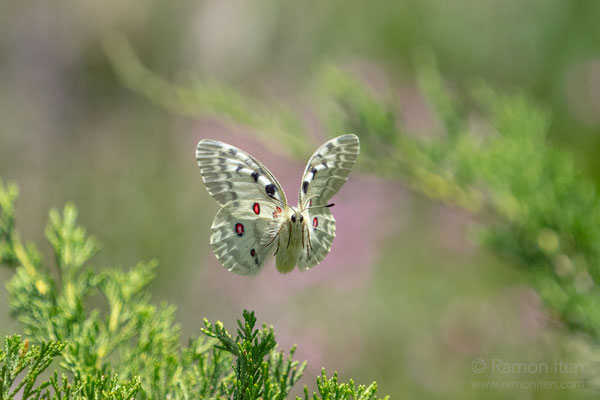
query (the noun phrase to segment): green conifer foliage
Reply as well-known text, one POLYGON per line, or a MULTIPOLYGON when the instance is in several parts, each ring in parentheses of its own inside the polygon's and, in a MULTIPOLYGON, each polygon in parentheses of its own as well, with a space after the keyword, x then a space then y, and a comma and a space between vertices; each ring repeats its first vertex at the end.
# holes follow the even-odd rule
MULTIPOLYGON (((236 337, 232 337, 220 322, 213 324, 205 320, 204 335, 190 339, 188 346, 180 347, 180 330, 173 317, 175 307, 167 304, 153 305, 147 288, 153 277, 157 262, 141 263, 127 270, 115 267, 96 269, 88 263, 100 246, 76 221, 77 209, 69 203, 61 212, 52 209, 45 232, 52 249, 57 269, 56 274, 46 265, 35 245, 23 242, 15 228, 15 203, 18 193, 16 185, 0 182, 0 262, 14 270, 14 275, 7 285, 10 309, 15 318, 20 321, 28 339, 23 341, 20 336, 7 337, 0 353, 0 399, 92 400, 162 399, 285 399, 302 375, 306 364, 293 360, 294 348, 286 355, 278 351, 273 328, 255 329, 256 319, 253 312, 244 311, 236 337), (90 298, 99 296, 105 300, 105 308, 90 307, 90 298), (41 374, 53 364, 57 369, 48 379, 41 374)), ((346 393, 348 385, 335 383, 319 384, 320 399, 349 397, 330 397, 338 386, 340 393, 346 393)), ((375 399, 375 390, 361 392, 361 399, 375 399)))

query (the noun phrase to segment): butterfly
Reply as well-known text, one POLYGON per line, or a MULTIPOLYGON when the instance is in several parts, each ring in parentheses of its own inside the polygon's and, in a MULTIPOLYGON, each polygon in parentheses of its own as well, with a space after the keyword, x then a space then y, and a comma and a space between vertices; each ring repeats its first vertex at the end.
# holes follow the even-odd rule
POLYGON ((343 186, 359 154, 360 145, 357 135, 347 134, 330 140, 318 148, 309 160, 304 171, 298 195, 298 207, 292 207, 288 202, 283 189, 273 174, 257 159, 236 147, 219 141, 208 139, 201 140, 197 145, 196 156, 203 181, 210 195, 222 206, 214 218, 211 230, 210 243, 217 258, 226 269, 241 275, 253 275, 259 272, 270 255, 276 256, 276 269, 283 274, 292 271, 297 264, 302 271, 319 264, 330 251, 335 234, 335 220, 329 209, 334 205, 328 201, 343 186))

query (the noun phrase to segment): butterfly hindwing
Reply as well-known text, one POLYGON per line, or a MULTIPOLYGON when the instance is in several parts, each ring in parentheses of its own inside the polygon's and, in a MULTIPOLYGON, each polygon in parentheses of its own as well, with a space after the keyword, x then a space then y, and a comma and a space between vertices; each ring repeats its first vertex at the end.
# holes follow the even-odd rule
POLYGON ((259 161, 245 152, 233 146, 216 140, 204 139, 197 144, 196 156, 203 180, 209 192, 221 205, 225 205, 232 201, 248 199, 277 199, 285 204, 287 202, 282 187, 270 171, 259 161))
POLYGON ((327 142, 317 149, 310 159, 305 169, 299 192, 298 201, 299 206, 306 207, 305 201, 312 200, 312 205, 325 205, 328 200, 343 186, 358 156, 360 146, 358 136, 351 134, 347 134, 333 139, 327 142))
POLYGON ((235 200, 222 207, 215 217, 211 229, 210 243, 217 258, 226 269, 241 275, 254 275, 261 269, 275 242, 272 236, 276 230, 271 226, 278 220, 274 217, 277 207, 273 203, 266 200, 235 200))
POLYGON ((331 249, 332 244, 336 231, 335 220, 329 208, 318 208, 306 211, 308 217, 306 223, 305 243, 304 250, 301 255, 298 264, 301 269, 308 269, 316 265, 322 261, 331 249))

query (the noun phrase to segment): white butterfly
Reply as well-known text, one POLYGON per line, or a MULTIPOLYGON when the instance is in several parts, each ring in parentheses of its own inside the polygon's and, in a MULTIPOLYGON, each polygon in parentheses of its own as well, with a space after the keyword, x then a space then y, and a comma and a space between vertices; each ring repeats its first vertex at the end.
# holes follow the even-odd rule
POLYGON ((357 158, 359 151, 359 140, 356 135, 348 134, 330 140, 317 149, 310 159, 305 169, 298 197, 298 204, 296 208, 289 205, 281 185, 269 170, 255 158, 234 146, 210 139, 201 140, 197 145, 196 156, 204 182, 209 193, 223 206, 215 217, 211 229, 210 243, 217 258, 226 269, 241 275, 252 275, 257 273, 271 254, 276 255, 276 268, 283 273, 291 272, 297 264, 300 269, 308 269, 321 262, 330 250, 335 234, 335 220, 330 211, 328 201, 344 184, 357 158))

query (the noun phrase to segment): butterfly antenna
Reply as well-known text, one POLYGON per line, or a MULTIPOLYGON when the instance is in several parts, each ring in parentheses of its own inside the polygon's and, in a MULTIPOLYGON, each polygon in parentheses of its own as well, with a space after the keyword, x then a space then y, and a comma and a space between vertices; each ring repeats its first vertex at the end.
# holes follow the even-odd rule
MULTIPOLYGON (((333 203, 331 203, 326 205, 312 206, 303 208, 301 211, 302 212, 305 210, 319 208, 327 208, 332 207, 336 204, 333 203)), ((317 196, 318 195, 313 195, 304 200, 305 205, 306 204, 310 204, 310 202, 309 202, 312 198, 317 196)))
POLYGON ((312 206, 307 208, 307 209, 324 208, 329 208, 334 206, 335 204, 333 203, 329 203, 331 204, 316 206, 312 206))
MULTIPOLYGON (((305 199, 303 203, 304 204, 310 204, 310 200, 314 197, 318 196, 316 195, 311 195, 311 196, 305 199)), ((310 207, 305 207, 303 208, 302 208, 301 212, 303 212, 303 211, 308 209, 310 207)))

